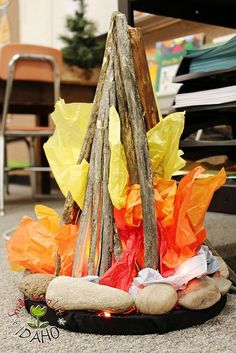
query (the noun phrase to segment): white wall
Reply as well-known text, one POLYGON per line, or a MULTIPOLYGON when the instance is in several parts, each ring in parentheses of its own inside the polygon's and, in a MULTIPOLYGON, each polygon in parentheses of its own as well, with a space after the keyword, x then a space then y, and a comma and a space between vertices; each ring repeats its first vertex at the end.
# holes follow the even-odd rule
POLYGON ((33 0, 19 0, 19 14, 20 22, 19 20, 20 34, 20 42, 25 43, 29 43, 46 45, 51 46, 52 42, 52 22, 51 24, 52 16, 52 0, 39 0, 41 1, 33 0))
MULTIPOLYGON (((62 44, 58 35, 66 33, 65 25, 66 21, 66 16, 74 13, 78 5, 76 1, 70 0, 19 0, 20 14, 20 42, 39 44, 61 48, 62 44)), ((113 11, 117 10, 118 7, 117 0, 87 0, 87 18, 95 22, 98 30, 97 35, 107 32, 111 15, 113 11)))

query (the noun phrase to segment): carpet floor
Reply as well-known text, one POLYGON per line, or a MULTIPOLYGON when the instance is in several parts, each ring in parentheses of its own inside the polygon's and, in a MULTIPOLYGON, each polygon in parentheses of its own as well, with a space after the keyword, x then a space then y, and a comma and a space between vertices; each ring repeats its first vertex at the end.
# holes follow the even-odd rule
MULTIPOLYGON (((16 287, 22 274, 10 271, 6 256, 5 241, 0 235, 0 292, 1 297, 0 308, 0 353, 41 353, 45 352, 82 353, 91 353, 95 352, 124 353, 133 352, 152 353, 156 352, 163 353, 218 353, 229 353, 236 352, 236 294, 229 294, 226 306, 220 315, 202 325, 183 330, 173 332, 163 335, 156 334, 140 336, 105 336, 73 333, 60 329, 59 336, 48 328, 49 335, 44 337, 36 335, 35 330, 24 331, 29 320, 29 316, 24 309, 19 307, 19 299, 23 297, 16 287)), ((225 259, 230 259, 231 263, 235 265, 236 253, 236 216, 216 213, 208 213, 206 219, 206 226, 209 239, 225 259)), ((0 218, 0 234, 7 229, 16 225, 24 214, 33 216, 33 206, 28 188, 20 187, 13 191, 6 204, 6 215, 0 218)), ((63 200, 59 198, 55 200, 45 200, 41 202, 61 212, 63 205, 63 200)))

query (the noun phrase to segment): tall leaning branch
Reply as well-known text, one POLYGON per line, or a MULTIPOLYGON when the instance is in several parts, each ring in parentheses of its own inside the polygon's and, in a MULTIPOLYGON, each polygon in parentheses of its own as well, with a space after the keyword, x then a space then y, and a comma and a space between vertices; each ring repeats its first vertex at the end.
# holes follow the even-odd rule
POLYGON ((135 28, 129 27, 129 32, 133 59, 137 85, 138 90, 142 106, 145 113, 145 123, 147 131, 154 127, 159 121, 159 115, 157 107, 149 71, 142 34, 141 28, 135 28))
POLYGON ((154 201, 153 186, 152 173, 146 136, 146 131, 143 114, 144 115, 137 88, 132 55, 132 52, 126 19, 123 14, 116 14, 117 45, 119 58, 121 66, 121 74, 122 78, 129 111, 132 115, 130 120, 134 142, 137 164, 139 182, 141 190, 142 210, 144 233, 144 261, 145 267, 150 267, 156 269, 158 264, 157 228, 154 201))
MULTIPOLYGON (((101 276, 111 267, 112 263, 113 241, 113 205, 112 205, 108 188, 109 178, 110 157, 109 136, 109 110, 108 108, 108 113, 104 122, 104 127, 103 164, 103 169, 102 192, 102 202, 101 225, 101 257, 99 265, 99 275, 101 276)), ((114 82, 114 51, 111 56, 112 74, 110 80, 109 95, 108 93, 109 101, 109 108, 116 105, 116 92, 114 82)))
POLYGON ((124 86, 121 75, 121 66, 118 53, 117 44, 117 33, 118 32, 114 31, 115 54, 114 61, 114 66, 117 100, 117 110, 119 114, 120 118, 121 126, 121 142, 123 143, 127 164, 131 184, 138 184, 138 177, 136 157, 135 152, 134 145, 131 128, 130 120, 126 98, 125 93, 124 86))
MULTIPOLYGON (((116 15, 115 12, 111 19, 110 26, 107 37, 102 67, 100 73, 99 79, 93 103, 93 108, 91 114, 90 121, 78 160, 77 164, 81 163, 84 158, 89 162, 91 152, 91 148, 95 132, 96 124, 103 87, 109 60, 108 60, 113 42, 113 33, 114 19, 116 15)), ((68 192, 65 202, 63 210, 62 219, 62 224, 68 224, 72 223, 73 224, 77 223, 80 210, 78 206, 74 201, 70 192, 68 192)))
MULTIPOLYGON (((113 57, 110 53, 109 62, 106 74, 99 109, 94 143, 95 145, 95 163, 93 171, 93 196, 92 219, 92 234, 89 258, 88 274, 94 274, 95 256, 97 242, 100 240, 102 245, 104 236, 110 236, 107 234, 103 234, 104 221, 106 226, 105 214, 102 211, 107 200, 110 200, 109 194, 106 193, 106 188, 104 191, 104 172, 107 176, 109 172, 109 159, 107 155, 108 152, 105 144, 106 136, 108 136, 108 122, 110 102, 109 96, 113 81, 113 57)), ((101 245, 100 251, 102 256, 104 256, 101 245)), ((108 184, 108 179, 106 179, 106 183, 108 184)))

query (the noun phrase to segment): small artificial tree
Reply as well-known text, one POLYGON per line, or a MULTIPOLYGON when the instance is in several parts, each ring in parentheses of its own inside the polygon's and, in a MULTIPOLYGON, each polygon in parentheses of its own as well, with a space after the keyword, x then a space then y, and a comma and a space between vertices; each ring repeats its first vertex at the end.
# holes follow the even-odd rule
POLYGON ((62 50, 63 55, 63 59, 65 63, 71 66, 73 65, 89 69, 101 65, 103 57, 104 49, 104 42, 95 37, 96 27, 94 23, 86 19, 85 16, 86 7, 85 0, 73 0, 78 2, 78 9, 76 11, 74 16, 68 16, 66 22, 66 26, 69 31, 73 34, 69 36, 59 36, 66 45, 62 50))

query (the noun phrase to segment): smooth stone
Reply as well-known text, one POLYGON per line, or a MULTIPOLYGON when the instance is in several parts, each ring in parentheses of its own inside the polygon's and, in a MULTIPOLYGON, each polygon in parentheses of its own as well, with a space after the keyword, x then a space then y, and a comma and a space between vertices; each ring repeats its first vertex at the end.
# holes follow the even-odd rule
POLYGON ((192 280, 188 283, 186 289, 178 291, 178 303, 182 306, 186 308, 194 310, 198 310, 205 309, 210 307, 219 301, 221 297, 221 294, 219 289, 211 278, 206 276, 200 278, 196 278, 192 280))
POLYGON ((45 298, 45 295, 49 284, 55 277, 54 275, 50 274, 28 274, 30 275, 25 275, 21 280, 18 286, 19 290, 27 297, 32 300, 40 300, 45 298))
POLYGON ((219 271, 222 277, 227 278, 229 277, 229 271, 228 267, 226 263, 223 259, 222 257, 218 256, 216 256, 216 257, 219 262, 219 267, 220 265, 219 271))
POLYGON ((52 280, 47 290, 46 297, 47 304, 54 309, 58 308, 61 310, 77 310, 100 311, 116 312, 120 313, 129 310, 134 304, 130 294, 122 290, 99 284, 93 283, 83 279, 64 276, 59 276, 52 280))
POLYGON ((138 292, 135 300, 135 304, 139 312, 144 314, 157 315, 166 313, 173 309, 178 299, 176 290, 172 286, 168 284, 156 284, 154 285, 150 285, 139 291, 138 292))
POLYGON ((215 273, 211 278, 214 282, 217 287, 218 287, 220 291, 222 296, 229 292, 230 288, 231 288, 232 282, 228 279, 221 276, 220 273, 215 273))

